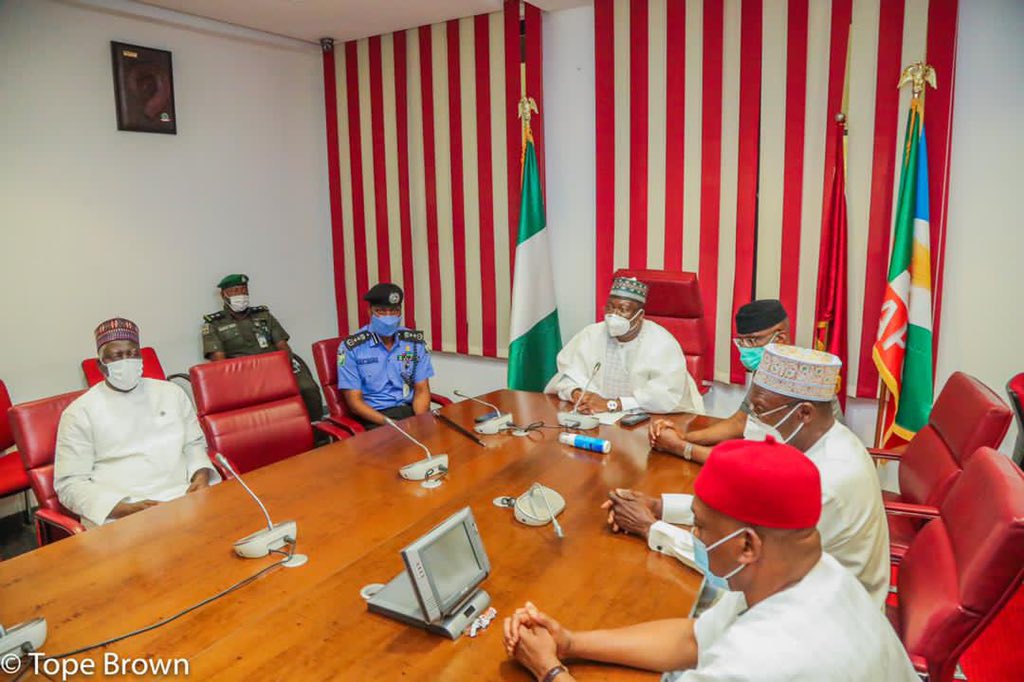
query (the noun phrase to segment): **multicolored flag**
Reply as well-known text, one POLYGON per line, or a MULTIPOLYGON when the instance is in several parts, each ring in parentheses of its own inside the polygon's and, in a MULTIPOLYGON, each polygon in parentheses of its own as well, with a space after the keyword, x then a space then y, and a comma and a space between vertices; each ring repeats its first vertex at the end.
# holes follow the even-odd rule
POLYGON ((841 118, 837 123, 835 163, 830 194, 829 212, 822 228, 815 313, 814 348, 838 356, 842 363, 837 391, 841 405, 845 410, 848 347, 847 334, 848 307, 847 298, 847 243, 848 225, 845 172, 845 120, 841 118))
POLYGON ((887 287, 884 295, 877 339, 873 347, 873 359, 892 398, 886 403, 881 442, 886 445, 895 436, 907 441, 927 423, 933 402, 932 319, 932 286, 929 229, 929 192, 927 151, 924 124, 923 98, 915 95, 908 118, 887 287))
POLYGON ((524 128, 520 216, 514 264, 508 372, 508 388, 541 392, 556 370, 556 357, 562 345, 554 290, 554 284, 544 202, 535 147, 530 124, 530 110, 536 111, 536 105, 526 98, 519 106, 524 128))

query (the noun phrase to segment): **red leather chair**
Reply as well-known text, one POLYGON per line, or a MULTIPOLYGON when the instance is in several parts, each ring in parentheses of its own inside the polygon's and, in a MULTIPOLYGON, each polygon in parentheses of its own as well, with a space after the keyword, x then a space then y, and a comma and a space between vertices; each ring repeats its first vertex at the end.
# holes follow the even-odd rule
POLYGON ((899 563, 910 542, 927 520, 909 513, 924 507, 933 512, 940 506, 972 454, 980 447, 998 447, 1008 430, 1011 418, 1010 410, 1000 397, 978 380, 961 372, 956 372, 948 380, 935 402, 927 425, 916 434, 902 453, 872 449, 870 454, 877 459, 899 461, 899 493, 882 492, 889 522, 891 556, 894 562, 899 563))
POLYGON ((30 501, 28 493, 31 488, 30 481, 19 453, 15 450, 6 454, 1 454, 16 444, 13 435, 7 415, 12 403, 5 384, 0 379, 0 498, 22 493, 24 506, 24 517, 27 524, 30 520, 30 501))
POLYGON ((1018 430, 1014 448, 1013 459, 1020 466, 1024 467, 1024 373, 1020 373, 1013 377, 1007 384, 1007 390, 1013 410, 1016 416, 1018 430))
POLYGON ((707 356, 710 340, 704 316, 703 302, 697 275, 690 272, 637 269, 620 269, 614 273, 614 277, 634 277, 650 286, 645 310, 647 318, 666 328, 677 340, 683 351, 689 372, 696 382, 702 395, 710 391, 710 384, 705 382, 708 377, 707 356))
MULTIPOLYGON (((316 341, 312 346, 314 361, 317 373, 328 407, 328 419, 348 430, 354 434, 365 430, 362 424, 353 418, 338 387, 337 355, 339 345, 344 340, 343 336, 316 341)), ((442 395, 431 393, 431 402, 443 406, 449 405, 453 402, 442 395)))
POLYGON ((61 415, 67 406, 85 392, 77 391, 16 405, 8 413, 11 428, 33 491, 39 506, 35 513, 37 542, 41 546, 86 530, 76 515, 61 504, 54 491, 54 460, 57 432, 61 415))
MULTIPOLYGON (((142 347, 141 352, 143 363, 143 377, 163 380, 178 379, 189 380, 189 376, 185 374, 178 374, 166 375, 155 350, 151 347, 142 347)), ((104 377, 100 370, 98 358, 91 357, 83 360, 81 364, 88 386, 92 386, 103 381, 104 377)))
POLYGON ((900 566, 897 581, 897 603, 888 610, 890 619, 919 673, 927 673, 930 682, 952 681, 959 658, 1015 593, 1024 578, 1024 473, 1006 456, 990 448, 980 448, 969 460, 936 514, 925 514, 934 518, 914 538, 900 566))
POLYGON ((288 354, 284 350, 196 365, 190 369, 198 416, 211 450, 223 454, 241 474, 313 449, 313 427, 337 439, 349 437, 349 433, 331 424, 320 422, 311 426, 306 408, 299 391, 288 354))

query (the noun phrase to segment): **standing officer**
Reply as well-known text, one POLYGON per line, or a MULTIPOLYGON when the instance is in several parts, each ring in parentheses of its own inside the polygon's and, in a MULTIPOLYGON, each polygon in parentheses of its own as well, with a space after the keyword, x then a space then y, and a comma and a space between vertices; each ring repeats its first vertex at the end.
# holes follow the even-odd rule
POLYGON ((369 304, 370 322, 340 344, 338 355, 338 386, 352 415, 369 428, 384 424, 386 418, 397 420, 428 411, 430 402, 429 378, 434 375, 429 352, 422 332, 400 326, 403 296, 402 288, 390 283, 377 283, 362 298, 369 304))
POLYGON ((305 363, 292 352, 288 344, 289 335, 265 306, 250 307, 247 283, 250 279, 244 274, 232 274, 224 277, 218 284, 224 304, 223 310, 205 315, 202 329, 203 351, 206 358, 215 361, 282 350, 289 352, 294 372, 311 421, 318 421, 324 416, 320 391, 305 363))

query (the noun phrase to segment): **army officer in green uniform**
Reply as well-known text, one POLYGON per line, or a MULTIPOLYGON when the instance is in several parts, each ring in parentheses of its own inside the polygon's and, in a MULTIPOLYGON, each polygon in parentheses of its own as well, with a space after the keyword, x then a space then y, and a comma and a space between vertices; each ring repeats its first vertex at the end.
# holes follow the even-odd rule
POLYGON ((292 353, 288 343, 289 335, 265 306, 250 307, 249 303, 248 278, 245 274, 232 274, 224 277, 218 284, 224 304, 223 310, 205 316, 202 332, 204 354, 207 359, 215 361, 281 350, 289 352, 300 391, 312 421, 319 421, 324 416, 320 392, 306 365, 292 353))

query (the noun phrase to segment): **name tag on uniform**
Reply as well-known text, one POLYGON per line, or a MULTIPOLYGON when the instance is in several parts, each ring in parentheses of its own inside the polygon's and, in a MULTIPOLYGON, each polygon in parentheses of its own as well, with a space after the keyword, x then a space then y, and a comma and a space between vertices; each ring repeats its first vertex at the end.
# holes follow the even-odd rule
POLYGON ((265 349, 269 347, 268 341, 264 334, 257 332, 256 337, 259 345, 261 349, 265 349))
POLYGON ((375 357, 369 357, 367 358, 360 358, 356 360, 357 364, 361 365, 378 363, 379 358, 375 357))

